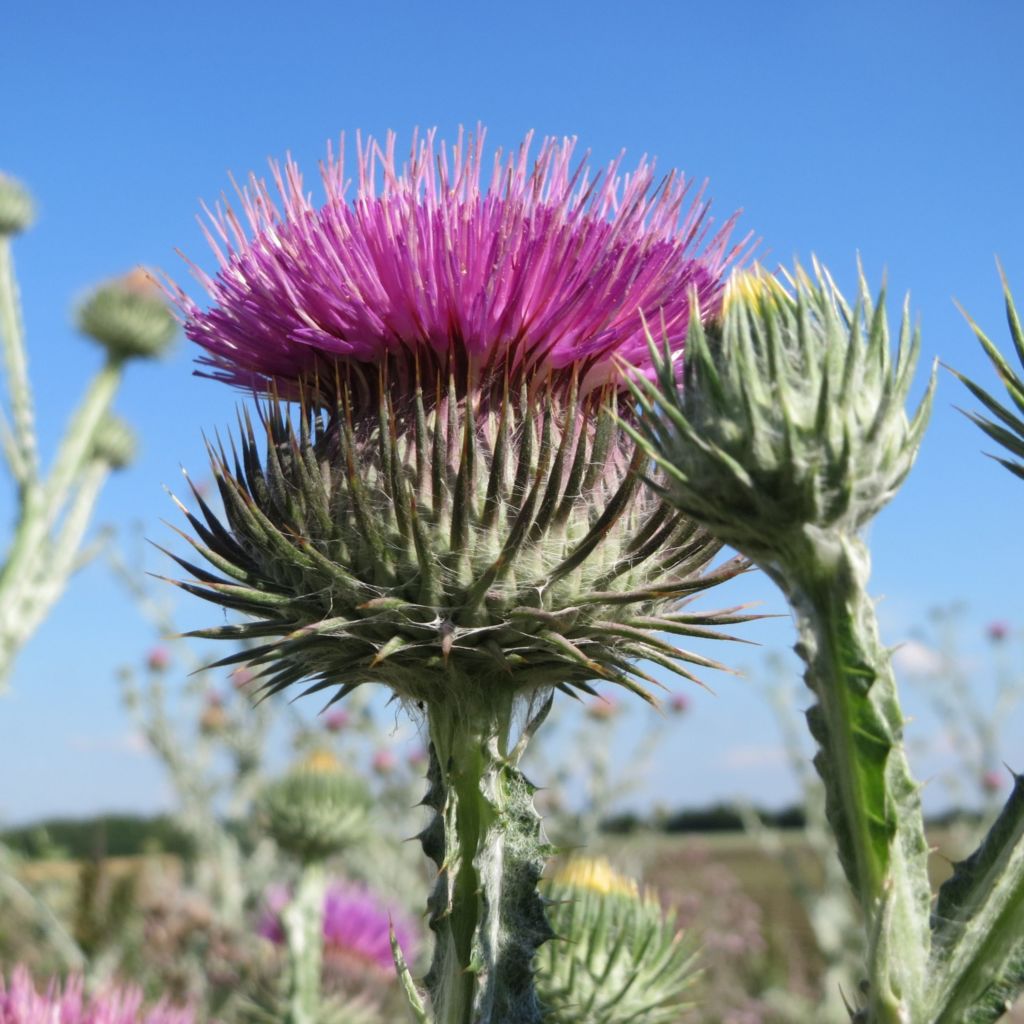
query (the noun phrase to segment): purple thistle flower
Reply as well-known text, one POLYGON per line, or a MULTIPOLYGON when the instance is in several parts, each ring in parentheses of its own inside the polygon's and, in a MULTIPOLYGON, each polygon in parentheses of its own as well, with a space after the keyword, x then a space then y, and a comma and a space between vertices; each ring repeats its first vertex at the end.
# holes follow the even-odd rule
POLYGON ((194 1024, 194 1015, 191 1010, 172 1007, 163 1001, 148 1009, 143 1009, 143 993, 137 987, 111 988, 92 996, 85 996, 82 977, 70 977, 62 987, 52 980, 41 994, 37 990, 27 969, 19 964, 13 971, 8 985, 0 974, 0 1024, 194 1024))
POLYGON ((255 175, 239 193, 247 229, 228 204, 207 211, 210 224, 204 230, 221 266, 214 278, 192 266, 214 302, 205 312, 176 285, 171 294, 185 318, 185 333, 207 351, 199 360, 208 375, 238 386, 295 397, 302 384, 330 394, 338 365, 387 364, 408 381, 428 366, 470 368, 470 377, 483 381, 502 371, 543 374, 579 365, 583 392, 617 377, 616 357, 645 368, 649 363, 644 318, 678 350, 685 336, 694 291, 708 314, 718 307, 722 272, 744 244, 728 247, 735 216, 712 235, 704 193, 676 171, 656 182, 654 163, 643 157, 632 172, 620 174, 621 156, 595 176, 584 159, 573 162, 575 140, 546 139, 531 165, 529 134, 513 156, 496 151, 487 185, 483 129, 451 145, 414 134, 407 164, 398 165, 393 132, 383 144, 357 136, 358 191, 349 203, 343 140, 337 159, 330 148, 321 174, 328 201, 316 209, 294 161, 271 165, 281 207, 255 175))
MULTIPOLYGON (((416 933, 407 915, 396 908, 385 905, 367 888, 338 880, 329 886, 325 895, 323 933, 326 952, 373 964, 385 970, 393 969, 389 930, 393 926, 407 962, 415 959, 418 947, 416 933)), ((267 890, 264 913, 257 926, 257 933, 279 946, 286 940, 280 918, 291 899, 291 892, 284 886, 274 886, 267 890)))

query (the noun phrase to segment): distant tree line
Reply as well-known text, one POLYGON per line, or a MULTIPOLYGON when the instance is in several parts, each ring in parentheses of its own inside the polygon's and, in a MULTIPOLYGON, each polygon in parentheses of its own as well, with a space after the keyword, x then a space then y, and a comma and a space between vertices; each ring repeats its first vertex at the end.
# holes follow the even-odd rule
POLYGON ((0 842, 16 853, 32 859, 100 859, 105 857, 134 856, 145 853, 168 853, 188 857, 191 851, 190 842, 169 816, 161 815, 152 817, 124 814, 107 814, 84 819, 54 818, 11 829, 0 831, 0 842))
MULTIPOLYGON (((0 842, 16 853, 32 859, 99 859, 104 857, 135 856, 146 853, 168 853, 188 858, 191 852, 190 840, 167 815, 149 817, 125 814, 108 814, 84 819, 54 818, 0 832, 0 842)), ((612 835, 627 835, 640 830, 653 830, 669 834, 734 832, 744 830, 743 817, 734 805, 719 803, 707 807, 650 815, 628 811, 603 819, 600 831, 612 835)), ((800 829, 806 824, 803 807, 793 805, 779 810, 753 809, 765 827, 776 829, 800 829)), ((955 821, 976 820, 979 816, 970 811, 952 810, 929 819, 929 827, 946 827, 955 821)))

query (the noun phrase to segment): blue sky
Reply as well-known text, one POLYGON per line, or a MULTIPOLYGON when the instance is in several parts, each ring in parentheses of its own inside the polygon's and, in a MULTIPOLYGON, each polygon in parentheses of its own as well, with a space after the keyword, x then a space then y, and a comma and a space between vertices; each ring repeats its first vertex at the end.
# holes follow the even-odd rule
MULTIPOLYGON (((436 125, 443 136, 482 120, 494 145, 514 146, 525 133, 574 135, 600 164, 623 149, 709 180, 719 218, 740 206, 768 261, 817 254, 847 286, 859 252, 872 282, 886 270, 892 297, 909 291, 923 331, 924 362, 938 357, 989 384, 993 380, 952 301, 955 296, 996 338, 1005 339, 995 254, 1024 298, 1021 108, 1024 80, 1019 54, 1024 9, 1014 2, 887 4, 633 2, 525 0, 512 4, 395 1, 383 8, 345 2, 120 4, 17 4, 5 12, 0 43, 0 167, 28 182, 39 201, 40 222, 16 247, 45 452, 51 452, 73 403, 100 357, 71 331, 67 306, 84 287, 141 262, 187 277, 175 249, 206 259, 195 217, 200 199, 215 200, 229 181, 290 150, 312 173, 328 139, 360 129, 378 134, 436 125)), ((82 573, 18 663, 11 695, 0 700, 0 816, 16 821, 40 813, 150 807, 165 796, 157 768, 127 749, 114 679, 117 664, 139 657, 152 642, 151 631, 101 567, 82 573)), ((968 400, 958 383, 943 373, 932 425, 913 476, 870 531, 883 630, 888 643, 903 642, 932 606, 967 601, 966 636, 980 636, 985 622, 1003 618, 1018 628, 1021 484, 979 453, 987 443, 952 407, 968 400)), ((176 519, 161 485, 177 486, 179 463, 203 475, 201 432, 231 422, 236 396, 191 375, 192 353, 183 342, 164 363, 131 368, 116 407, 142 436, 142 456, 105 491, 98 518, 126 530, 135 522, 161 543, 170 536, 159 518, 176 519)), ((771 722, 752 680, 720 679, 714 696, 694 694, 695 710, 662 757, 649 797, 680 805, 739 794, 776 804, 792 795, 771 722)), ((763 581, 747 578, 727 596, 784 612, 782 601, 763 581)), ((784 618, 746 631, 770 648, 792 643, 784 618)), ((1005 756, 1012 761, 1024 738, 1020 718, 1008 722, 1005 756)), ((746 649, 724 654, 757 676, 761 655, 746 649)), ((209 622, 212 611, 181 605, 185 623, 209 622)), ((10 517, 10 499, 0 495, 0 516, 10 517)), ((154 553, 145 567, 168 571, 154 553)))

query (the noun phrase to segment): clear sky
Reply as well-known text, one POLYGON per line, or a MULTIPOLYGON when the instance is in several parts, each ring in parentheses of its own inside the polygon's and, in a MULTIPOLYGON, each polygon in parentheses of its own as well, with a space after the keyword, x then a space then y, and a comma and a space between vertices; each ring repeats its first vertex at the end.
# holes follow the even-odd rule
MULTIPOLYGON (((891 296, 909 291, 922 328, 925 363, 938 357, 991 385, 994 381, 952 300, 955 296, 1000 341, 1006 338, 994 257, 998 254, 1024 303, 1022 137, 1024 8, 1014 0, 916 3, 714 3, 589 0, 356 4, 344 0, 280 3, 9 3, 0 22, 0 167, 28 182, 39 201, 40 221, 16 248, 45 451, 49 453, 100 354, 71 331, 68 304, 87 285, 143 262, 188 277, 174 249, 207 260, 195 217, 200 199, 215 200, 230 181, 290 150, 314 176, 327 140, 357 129, 377 134, 435 125, 443 136, 483 121, 493 145, 515 146, 526 132, 577 136, 599 165, 623 149, 709 182, 719 218, 742 206, 744 226, 764 239, 760 254, 770 262, 815 253, 849 286, 858 252, 873 283, 887 270, 891 296)), ((0 819, 108 808, 151 808, 164 798, 158 769, 130 749, 113 679, 117 664, 142 656, 152 632, 100 566, 82 573, 17 664, 12 693, 0 703, 0 819)), ((969 634, 998 618, 1019 629, 1022 484, 979 453, 992 447, 952 406, 969 401, 959 384, 943 372, 930 431, 910 482, 873 527, 874 583, 887 642, 903 642, 932 606, 967 601, 969 634)), ((131 368, 116 407, 140 431, 142 456, 104 492, 98 519, 125 530, 137 522, 161 543, 171 536, 160 517, 177 521, 161 485, 177 486, 179 463, 205 474, 200 432, 229 423, 237 396, 191 375, 193 353, 183 341, 164 363, 131 368)), ((694 711, 660 761, 651 796, 677 806, 740 794, 778 804, 794 792, 775 751, 777 738, 753 680, 710 679, 718 696, 694 692, 694 711)), ((721 599, 762 599, 768 612, 785 609, 769 586, 748 576, 721 599)), ((747 630, 771 649, 792 643, 788 619, 747 630)), ((1021 768, 1024 724, 1009 721, 1004 756, 1021 768)), ((718 653, 758 675, 761 654, 738 649, 718 653)), ((217 610, 181 605, 185 623, 210 622, 217 610)), ((5 486, 0 508, 5 525, 12 511, 5 486)), ((154 552, 145 567, 169 571, 154 552)))

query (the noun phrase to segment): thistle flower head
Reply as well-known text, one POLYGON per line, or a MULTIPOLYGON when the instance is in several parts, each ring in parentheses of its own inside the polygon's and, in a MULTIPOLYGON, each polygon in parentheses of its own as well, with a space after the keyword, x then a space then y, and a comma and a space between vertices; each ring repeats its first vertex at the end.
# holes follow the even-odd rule
POLYGON ((0 973, 0 1024, 193 1024, 194 1016, 190 1010, 173 1008, 162 1002, 148 1009, 143 1006, 143 993, 135 987, 113 988, 86 997, 81 977, 71 977, 62 985, 52 981, 42 993, 37 990, 26 967, 18 966, 13 971, 8 984, 0 973))
POLYGON ((642 890, 636 881, 617 872, 604 859, 576 858, 559 871, 544 890, 551 901, 548 918, 559 939, 542 946, 538 958, 538 990, 550 1020, 557 1024, 613 1024, 627 1020, 642 1024, 668 1024, 679 1019, 684 1000, 697 975, 694 950, 676 927, 674 912, 665 912, 652 890, 642 890))
POLYGON ((170 290, 185 320, 185 334, 206 350, 200 361, 207 374, 240 386, 295 396, 300 381, 310 393, 336 398, 337 367, 366 366, 392 365, 392 381, 411 385, 418 371, 470 367, 469 381, 487 381, 499 371, 542 375, 574 368, 585 391, 615 377, 615 356, 643 364, 647 356, 642 315, 657 323, 681 347, 694 293, 708 312, 717 305, 722 268, 737 252, 728 245, 733 218, 712 235, 702 190, 675 172, 657 182, 653 163, 643 158, 632 172, 621 173, 621 157, 595 176, 584 159, 574 163, 575 140, 546 139, 531 164, 529 135, 513 155, 496 152, 488 171, 482 129, 475 137, 461 133, 453 147, 414 135, 408 159, 401 165, 391 133, 383 144, 357 138, 355 197, 349 202, 344 140, 337 156, 329 149, 322 173, 326 204, 316 208, 293 161, 271 167, 279 199, 254 175, 240 192, 242 219, 226 204, 209 212, 206 233, 220 265, 214 278, 194 269, 214 302, 205 312, 178 287, 170 290))
POLYGON ((798 543, 804 531, 836 528, 854 533, 892 497, 912 465, 928 417, 932 387, 913 416, 904 411, 920 341, 904 307, 895 364, 890 353, 884 291, 873 303, 862 275, 857 302, 851 309, 825 270, 815 263, 810 274, 799 266, 782 281, 760 269, 737 273, 727 287, 721 320, 704 326, 695 316, 688 337, 687 361, 681 382, 676 379, 669 352, 661 353, 657 386, 638 375, 634 386, 644 411, 633 431, 664 473, 668 499, 723 540, 761 562, 798 543))
MULTIPOLYGON (((415 959, 418 947, 417 933, 407 915, 398 908, 388 905, 366 887, 336 880, 330 883, 324 897, 323 934, 326 953, 389 971, 395 969, 389 938, 389 929, 393 926, 400 945, 409 960, 415 959)), ((264 911, 257 928, 258 933, 276 944, 283 944, 285 936, 280 917, 291 900, 291 893, 284 886, 273 886, 266 894, 264 911)))
POLYGON ((282 208, 254 178, 241 193, 249 234, 228 208, 212 215, 212 238, 222 266, 214 279, 199 274, 215 301, 206 312, 176 291, 187 334, 204 348, 205 373, 271 394, 257 429, 243 416, 238 446, 211 450, 224 513, 222 522, 199 497, 195 548, 218 572, 181 562, 195 579, 185 589, 253 617, 253 622, 201 631, 198 635, 260 641, 244 653, 270 693, 306 679, 309 691, 336 687, 339 697, 365 682, 383 682, 408 701, 471 700, 485 686, 515 693, 553 686, 590 690, 589 680, 607 679, 640 691, 634 661, 644 657, 690 677, 686 663, 712 664, 664 642, 655 632, 705 636, 710 625, 743 617, 690 615, 679 602, 740 570, 738 562, 709 573, 718 544, 637 483, 635 446, 615 420, 620 358, 647 359, 643 315, 657 320, 678 355, 695 311, 717 309, 731 223, 709 239, 705 203, 680 176, 670 175, 655 190, 651 163, 620 177, 616 161, 601 180, 572 160, 573 142, 546 142, 531 166, 528 139, 513 158, 498 156, 484 188, 482 136, 446 149, 429 134, 400 169, 393 142, 359 145, 357 197, 348 204, 343 163, 330 155, 323 173, 328 203, 314 209, 293 163, 275 172, 282 208), (293 413, 277 399, 301 397, 293 413))

